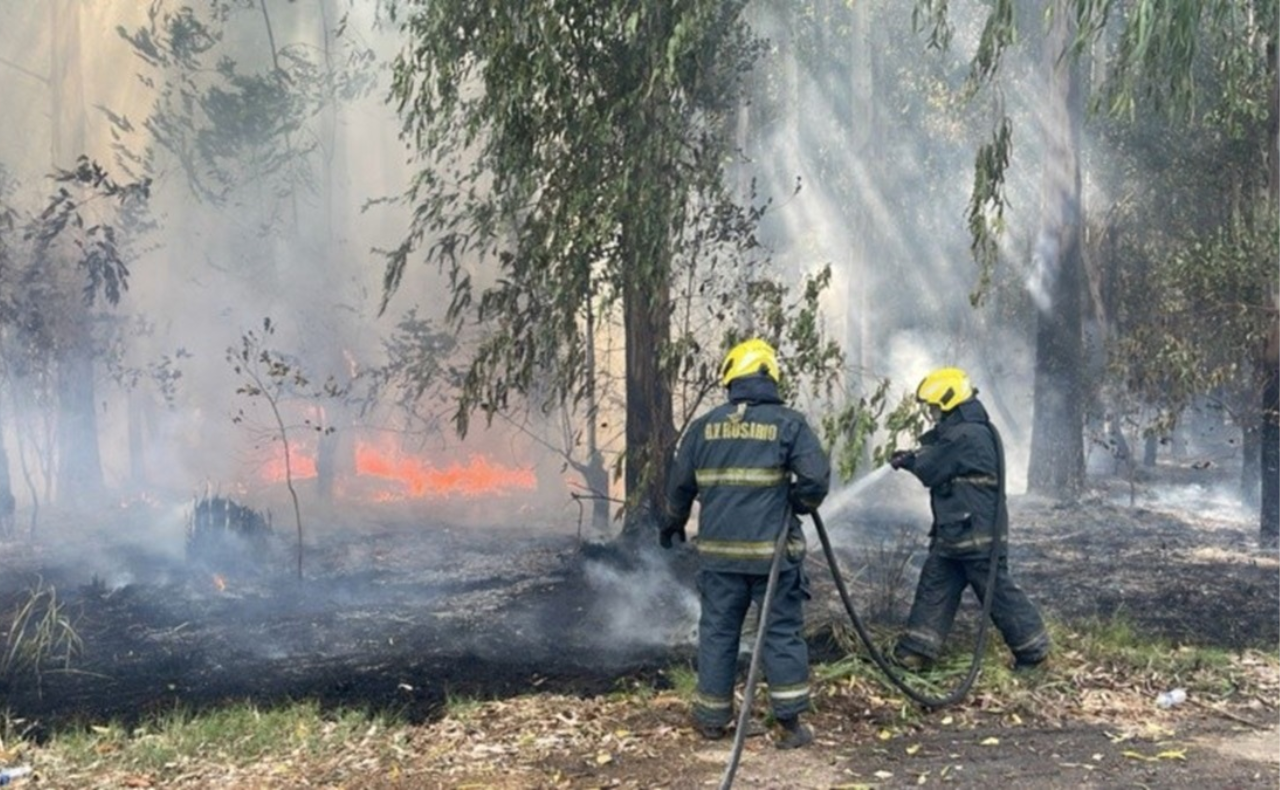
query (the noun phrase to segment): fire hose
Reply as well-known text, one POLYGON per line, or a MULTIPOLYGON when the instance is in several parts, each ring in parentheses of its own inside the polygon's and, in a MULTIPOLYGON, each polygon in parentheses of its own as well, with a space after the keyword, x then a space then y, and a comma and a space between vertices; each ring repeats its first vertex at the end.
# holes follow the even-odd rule
MULTIPOLYGON (((970 666, 963 680, 945 696, 932 697, 913 689, 876 646, 872 637, 853 604, 830 542, 824 522, 816 509, 810 513, 841 601, 860 639, 872 660, 896 688, 926 709, 939 709, 958 703, 968 694, 977 678, 984 653, 1004 533, 1002 515, 1007 518, 1005 495, 1005 462, 1001 438, 996 428, 988 423, 994 437, 997 456, 998 498, 997 502, 996 533, 992 542, 987 580, 982 598, 982 611, 970 666)), ((730 790, 739 763, 747 732, 765 634, 782 558, 787 546, 788 529, 785 523, 776 542, 765 593, 760 606, 760 621, 753 649, 730 757, 718 790, 730 790)))
MULTIPOLYGON (((741 755, 749 723, 755 687, 759 671, 760 657, 767 632, 768 620, 780 570, 782 558, 787 549, 788 525, 784 524, 776 541, 765 592, 759 609, 760 615, 756 637, 752 651, 752 656, 744 689, 744 697, 739 714, 730 760, 722 777, 720 790, 727 790, 731 787, 741 755)), ((787 514, 788 520, 791 514, 789 508, 787 514)))

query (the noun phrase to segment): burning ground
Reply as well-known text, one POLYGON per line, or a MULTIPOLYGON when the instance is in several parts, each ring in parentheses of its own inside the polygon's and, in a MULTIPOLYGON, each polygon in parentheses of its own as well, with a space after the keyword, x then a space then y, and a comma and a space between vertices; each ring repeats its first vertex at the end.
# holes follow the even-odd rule
MULTIPOLYGON (((13 728, 34 740, 68 726, 119 721, 129 728, 176 707, 198 712, 245 700, 264 708, 304 698, 335 714, 339 708, 397 715, 394 748, 372 735, 341 743, 287 772, 271 761, 242 765, 196 760, 179 770, 126 770, 95 780, 33 746, 29 758, 47 787, 132 786, 206 786, 213 781, 259 787, 688 787, 717 782, 728 755, 727 745, 702 743, 687 726, 687 704, 674 686, 691 662, 696 607, 687 553, 625 555, 608 546, 581 542, 576 524, 533 521, 516 527, 484 521, 478 514, 504 505, 492 496, 467 503, 409 501, 340 506, 309 518, 302 579, 296 576, 291 531, 277 520, 267 547, 217 557, 188 556, 185 534, 192 503, 136 502, 108 514, 48 515, 38 540, 4 544, 1 611, 12 612, 49 590, 79 639, 69 659, 9 673, 1 689, 13 728), (448 703, 460 699, 489 701, 466 711, 448 703)), ((1132 508, 1126 490, 1102 490, 1066 507, 1022 497, 1013 500, 1015 576, 1053 620, 1057 647, 1052 668, 1034 679, 1008 676, 994 647, 978 688, 965 704, 945 711, 916 711, 877 680, 874 667, 844 658, 849 645, 827 569, 813 556, 814 600, 810 610, 817 672, 816 747, 799 754, 777 753, 766 738, 749 740, 737 784, 744 787, 978 786, 1092 787, 1275 786, 1280 600, 1276 554, 1258 550, 1253 519, 1220 496, 1215 481, 1175 470, 1178 486, 1144 487, 1132 508), (1219 648, 1228 667, 1174 662, 1175 671, 1114 661, 1093 651, 1090 622, 1123 623, 1141 640, 1166 639, 1171 651, 1219 648), (1189 703, 1167 712, 1153 707, 1155 693, 1176 685, 1188 688, 1189 703)), ((922 549, 918 514, 877 507, 899 499, 893 485, 827 520, 855 595, 885 633, 901 621, 922 549)), ((974 606, 968 605, 953 641, 959 662, 972 634, 974 606)))

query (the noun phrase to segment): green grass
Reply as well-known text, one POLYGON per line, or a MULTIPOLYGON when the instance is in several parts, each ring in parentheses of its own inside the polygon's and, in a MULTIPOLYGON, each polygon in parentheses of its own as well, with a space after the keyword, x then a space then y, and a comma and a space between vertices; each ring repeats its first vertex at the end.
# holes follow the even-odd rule
MULTIPOLYGON (((989 631, 981 672, 974 689, 1004 699, 1011 708, 1035 710, 1037 697, 1056 695, 1069 699, 1079 694, 1079 677, 1098 676, 1101 682, 1143 693, 1177 687, 1199 691, 1202 697, 1227 697, 1248 684, 1232 652, 1220 649, 1177 645, 1142 634, 1123 616, 1071 624, 1047 623, 1053 647, 1048 663, 1041 669, 1021 674, 1011 671, 1011 656, 996 630, 989 631)), ((930 696, 942 696, 957 686, 968 672, 974 644, 953 634, 946 653, 927 671, 903 674, 910 687, 930 696)), ((866 655, 865 647, 858 641, 856 653, 836 661, 813 666, 814 684, 872 684, 901 695, 866 655)), ((877 648, 883 652, 891 650, 892 635, 877 637, 877 648)), ((902 712, 910 719, 910 704, 902 712)))
POLYGON ((239 704, 195 714, 177 709, 131 731, 115 723, 65 731, 57 734, 47 748, 58 753, 70 766, 85 768, 105 762, 135 770, 163 772, 197 760, 241 766, 273 753, 314 755, 336 748, 351 739, 360 737, 374 728, 385 729, 392 723, 353 711, 325 713, 312 701, 263 710, 250 704, 239 704))
POLYGON ((697 675, 692 666, 672 666, 664 671, 671 684, 673 692, 683 700, 692 700, 697 686, 697 675))
POLYGON ((83 647, 82 641, 75 629, 75 623, 58 597, 56 588, 40 580, 29 590, 27 598, 18 605, 12 614, 6 627, 7 637, 0 656, 0 677, 12 678, 25 674, 31 674, 39 685, 42 673, 49 666, 59 667, 64 670, 70 669, 73 659, 79 655, 83 647))
POLYGON ((444 705, 444 716, 460 721, 465 721, 474 716, 485 704, 484 700, 476 697, 462 696, 456 694, 446 689, 444 705))

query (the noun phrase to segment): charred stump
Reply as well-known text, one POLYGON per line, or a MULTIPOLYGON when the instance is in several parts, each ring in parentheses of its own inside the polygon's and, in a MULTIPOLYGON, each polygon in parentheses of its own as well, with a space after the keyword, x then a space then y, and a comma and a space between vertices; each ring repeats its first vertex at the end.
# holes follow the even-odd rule
POLYGON ((187 530, 186 543, 186 556, 189 564, 213 571, 230 572, 246 570, 262 570, 275 544, 270 516, 221 496, 207 496, 196 501, 187 530))

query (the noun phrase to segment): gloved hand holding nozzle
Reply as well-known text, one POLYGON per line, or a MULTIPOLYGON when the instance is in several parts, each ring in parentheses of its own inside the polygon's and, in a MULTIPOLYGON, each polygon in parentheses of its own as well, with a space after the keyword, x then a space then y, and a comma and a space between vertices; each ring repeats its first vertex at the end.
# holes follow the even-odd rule
POLYGON ((914 451, 902 450, 898 450, 891 454, 888 463, 890 467, 896 470, 902 469, 911 470, 915 463, 916 457, 914 451))

